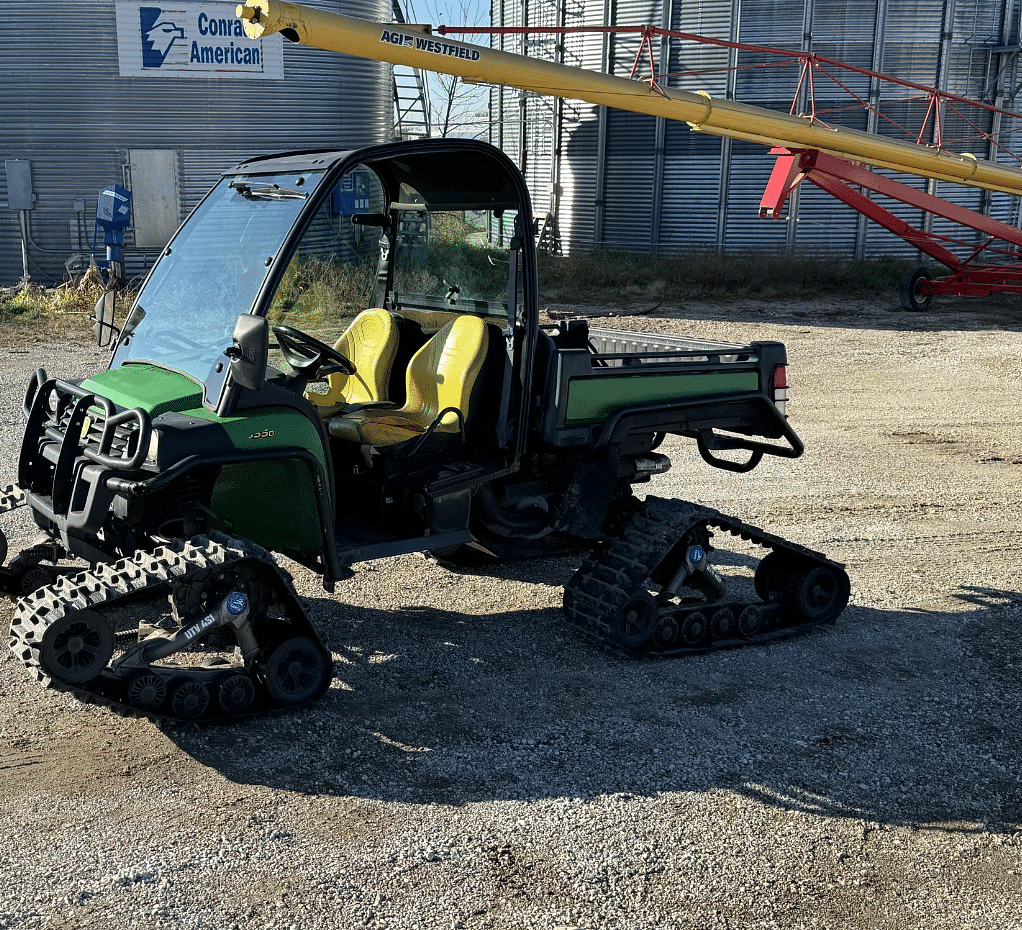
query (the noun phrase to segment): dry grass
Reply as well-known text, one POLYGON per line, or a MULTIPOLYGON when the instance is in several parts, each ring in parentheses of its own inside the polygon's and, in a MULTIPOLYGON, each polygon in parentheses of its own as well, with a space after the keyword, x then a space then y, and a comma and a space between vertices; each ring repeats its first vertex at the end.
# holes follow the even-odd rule
MULTIPOLYGON (((726 299, 751 298, 764 300, 805 299, 826 296, 876 297, 896 293, 900 279, 915 262, 888 258, 857 262, 828 256, 793 256, 777 253, 724 254, 709 250, 673 255, 655 255, 598 250, 563 256, 540 255, 540 292, 545 301, 582 301, 595 305, 647 300, 677 303, 686 299, 726 299)), ((0 321, 7 341, 52 338, 70 330, 87 334, 94 304, 103 291, 99 278, 87 275, 80 281, 48 289, 30 286, 0 290, 0 321)), ((275 300, 272 315, 298 322, 307 306, 342 308, 363 306, 375 276, 375 269, 369 265, 349 267, 328 278, 307 268, 291 270, 275 300)), ((451 260, 460 273, 459 282, 483 290, 482 278, 492 277, 484 248, 468 248, 462 242, 457 263, 441 248, 431 261, 451 260), (476 260, 474 265, 464 257, 470 252, 476 260), (484 271, 474 274, 475 263, 484 271)), ((413 290, 427 292, 430 280, 440 288, 443 268, 413 268, 424 280, 415 280, 413 290)), ((118 298, 119 317, 131 302, 131 294, 118 298)), ((402 281, 406 289, 414 282, 402 281)))
POLYGON ((642 299, 677 302, 686 299, 721 299, 752 298, 766 300, 834 296, 872 297, 896 293, 901 277, 918 262, 887 258, 865 261, 851 261, 829 256, 795 256, 771 252, 735 254, 701 251, 672 255, 655 255, 598 250, 561 257, 541 255, 541 293, 546 300, 568 300, 595 303, 642 299))
POLYGON ((17 342, 51 340, 72 332, 78 335, 87 334, 91 329, 90 319, 95 303, 104 291, 101 282, 87 275, 78 282, 69 282, 55 288, 44 288, 32 285, 0 290, 0 324, 3 328, 3 342, 17 342))

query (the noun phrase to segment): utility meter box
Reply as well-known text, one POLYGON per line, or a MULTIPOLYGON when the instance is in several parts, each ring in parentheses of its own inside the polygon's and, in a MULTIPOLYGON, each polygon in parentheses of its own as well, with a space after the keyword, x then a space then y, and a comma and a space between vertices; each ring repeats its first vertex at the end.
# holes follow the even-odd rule
POLYGON ((5 160, 8 197, 7 207, 16 210, 27 210, 33 208, 36 197, 32 190, 31 167, 31 162, 27 160, 5 160))

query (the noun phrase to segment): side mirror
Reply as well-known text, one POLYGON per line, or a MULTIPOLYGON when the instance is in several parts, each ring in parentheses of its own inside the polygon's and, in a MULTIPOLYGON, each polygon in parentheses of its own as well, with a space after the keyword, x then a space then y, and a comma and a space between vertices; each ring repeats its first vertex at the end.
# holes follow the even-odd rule
POLYGON ((114 326, 115 306, 115 290, 106 290, 94 306, 93 314, 91 318, 94 324, 93 328, 97 345, 102 348, 108 347, 121 332, 114 326))
POLYGON ((238 318, 233 335, 233 344, 225 353, 230 359, 230 372, 235 383, 244 388, 257 391, 262 389, 265 379, 268 360, 268 322, 265 317, 243 314, 238 318))

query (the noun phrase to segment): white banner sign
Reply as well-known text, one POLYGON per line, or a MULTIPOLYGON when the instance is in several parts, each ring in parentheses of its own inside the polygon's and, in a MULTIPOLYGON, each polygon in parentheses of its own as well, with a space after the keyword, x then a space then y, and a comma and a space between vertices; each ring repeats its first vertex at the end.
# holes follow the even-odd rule
POLYGON ((245 36, 240 19, 235 16, 236 3, 177 3, 161 6, 135 1, 116 3, 119 75, 130 77, 258 78, 279 80, 283 78, 282 39, 277 34, 254 42, 245 36))

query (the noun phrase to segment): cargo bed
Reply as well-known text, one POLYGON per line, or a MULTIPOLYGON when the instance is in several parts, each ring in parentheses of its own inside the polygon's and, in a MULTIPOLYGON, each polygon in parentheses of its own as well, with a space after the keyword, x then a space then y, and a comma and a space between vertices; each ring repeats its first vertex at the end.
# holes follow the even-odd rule
POLYGON ((778 342, 755 342, 747 345, 711 340, 590 327, 586 320, 568 320, 543 328, 538 355, 539 366, 545 369, 546 400, 542 425, 543 440, 557 447, 591 445, 596 449, 612 444, 627 445, 630 437, 649 436, 651 431, 695 437, 705 459, 718 467, 731 468, 735 464, 712 454, 714 450, 741 449, 753 452, 757 463, 764 453, 792 457, 801 453, 803 447, 776 404, 786 397, 786 387, 774 383, 776 374, 786 369, 785 347, 778 342), (758 442, 762 439, 783 440, 782 444, 758 442))

